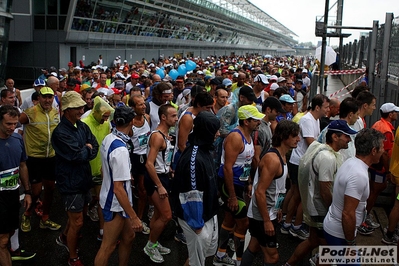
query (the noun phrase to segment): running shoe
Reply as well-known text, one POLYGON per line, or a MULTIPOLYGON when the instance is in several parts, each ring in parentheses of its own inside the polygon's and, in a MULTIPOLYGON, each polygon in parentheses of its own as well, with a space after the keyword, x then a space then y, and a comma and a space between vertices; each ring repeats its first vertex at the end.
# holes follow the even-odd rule
POLYGON ((230 238, 229 237, 228 243, 228 247, 229 247, 231 251, 235 252, 235 246, 234 239, 230 238))
POLYGON ((54 222, 49 219, 45 221, 41 220, 40 221, 39 227, 42 229, 48 229, 53 230, 55 231, 60 229, 61 227, 62 226, 54 222))
POLYGON ((183 232, 181 233, 176 233, 174 237, 175 240, 184 244, 188 243, 186 242, 186 238, 183 232))
POLYGON ((142 233, 146 235, 150 234, 150 229, 147 224, 143 221, 142 222, 142 226, 143 228, 142 233))
POLYGON ((27 216, 23 214, 22 217, 21 226, 20 226, 22 231, 25 232, 29 232, 31 231, 31 227, 30 216, 27 216))
POLYGON ((169 248, 163 247, 158 241, 156 244, 156 247, 161 255, 165 255, 170 254, 171 250, 169 248))
POLYGON ((151 246, 148 245, 148 242, 144 248, 144 250, 145 254, 149 256, 152 261, 156 263, 160 263, 164 262, 164 259, 157 247, 157 244, 155 244, 151 246))
POLYGON ((309 264, 312 266, 317 266, 317 264, 319 257, 319 253, 316 253, 316 254, 312 256, 309 260, 309 264))
POLYGON ((280 231, 281 233, 287 235, 291 233, 289 232, 291 227, 291 224, 290 224, 287 226, 285 226, 284 222, 281 226, 280 231))
POLYGON ((373 229, 376 229, 380 227, 380 224, 374 221, 374 217, 373 214, 369 213, 371 214, 368 214, 365 221, 367 225, 373 229))
POLYGON ((214 257, 213 261, 213 265, 218 266, 224 266, 235 265, 235 261, 230 257, 229 258, 228 254, 225 254, 224 256, 220 258, 216 255, 214 257))
POLYGON ((98 205, 95 205, 95 206, 87 211, 87 216, 94 222, 95 222, 99 221, 98 210, 97 212, 98 205))
POLYGON ((395 245, 397 244, 397 240, 396 242, 393 237, 389 238, 386 234, 384 234, 382 240, 381 238, 381 242, 386 244, 389 245, 395 245))
POLYGON ((309 236, 309 232, 301 225, 302 226, 298 229, 294 229, 293 225, 289 230, 289 233, 293 236, 298 238, 302 240, 306 240, 309 236))
POLYGON ((30 252, 23 250, 20 248, 18 248, 18 249, 14 251, 10 250, 10 253, 12 261, 22 261, 29 260, 35 257, 36 255, 36 253, 30 252))
POLYGON ((79 257, 76 258, 72 259, 69 259, 68 261, 68 265, 71 266, 84 266, 79 257))
POLYGON ((363 222, 357 229, 360 234, 363 235, 369 235, 373 233, 374 231, 375 230, 371 227, 365 222, 363 222))
POLYGON ((64 234, 60 234, 56 239, 56 243, 60 246, 65 248, 69 254, 69 249, 67 245, 67 243, 66 236, 64 234))

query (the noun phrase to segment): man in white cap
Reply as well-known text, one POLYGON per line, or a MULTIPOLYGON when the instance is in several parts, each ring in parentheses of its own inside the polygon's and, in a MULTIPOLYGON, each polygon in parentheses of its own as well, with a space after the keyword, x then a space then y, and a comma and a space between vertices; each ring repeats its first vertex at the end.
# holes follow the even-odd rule
POLYGON ((307 86, 306 87, 306 88, 307 93, 310 89, 311 81, 309 77, 308 76, 308 70, 304 68, 302 71, 302 77, 303 85, 307 86))
POLYGON ((92 176, 89 161, 95 158, 97 154, 99 146, 89 127, 80 120, 84 112, 84 107, 86 103, 82 98, 80 94, 74 91, 67 91, 62 98, 62 110, 64 114, 60 122, 53 132, 51 140, 56 156, 56 181, 58 189, 62 197, 68 217, 67 225, 64 231, 56 240, 57 244, 66 248, 69 253, 68 265, 83 265, 77 253, 77 245, 84 218, 83 213, 86 212, 87 205, 91 200, 90 189, 92 185, 92 176))
POLYGON ((258 74, 254 79, 254 83, 253 90, 256 97, 255 104, 259 106, 262 106, 263 101, 270 95, 265 91, 265 88, 269 83, 265 75, 263 74, 258 74))

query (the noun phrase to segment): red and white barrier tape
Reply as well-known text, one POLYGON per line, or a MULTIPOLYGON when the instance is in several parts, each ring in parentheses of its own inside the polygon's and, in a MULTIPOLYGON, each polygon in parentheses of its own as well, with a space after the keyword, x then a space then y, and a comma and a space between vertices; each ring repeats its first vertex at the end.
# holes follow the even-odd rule
MULTIPOLYGON (((346 89, 352 85, 357 82, 363 77, 366 75, 364 74, 363 74, 352 82, 341 89, 333 93, 328 97, 331 98, 343 91, 345 89, 346 89)), ((334 98, 340 98, 350 93, 350 91, 349 91, 344 94, 336 97, 334 98)))
MULTIPOLYGON (((366 71, 363 69, 356 69, 352 70, 342 70, 328 71, 324 72, 324 75, 339 75, 356 74, 362 74, 366 71)), ((319 71, 314 72, 318 74, 319 74, 319 71)))

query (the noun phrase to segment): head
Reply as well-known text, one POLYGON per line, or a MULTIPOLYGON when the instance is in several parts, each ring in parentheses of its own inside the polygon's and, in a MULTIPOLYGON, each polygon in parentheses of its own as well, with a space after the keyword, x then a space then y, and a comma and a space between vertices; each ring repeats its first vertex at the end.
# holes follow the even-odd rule
POLYGON ((328 97, 322 94, 318 94, 314 96, 311 102, 311 108, 313 116, 317 119, 322 118, 320 117, 326 116, 329 110, 329 101, 330 101, 328 97))
POLYGON ((11 136, 16 128, 18 123, 18 121, 20 114, 17 108, 13 106, 9 105, 4 105, 0 106, 0 138, 5 139, 11 136))
POLYGON ((359 94, 360 93, 364 91, 369 91, 369 88, 362 86, 356 86, 354 90, 351 92, 351 96, 356 99, 359 94))
POLYGON ((239 97, 240 105, 245 105, 252 104, 256 99, 256 97, 254 93, 252 88, 248 86, 242 86, 240 89, 239 93, 239 97))
POLYGON ((132 136, 133 132, 132 130, 133 120, 135 116, 135 114, 132 108, 126 106, 116 107, 114 114, 114 120, 117 130, 122 131, 128 133, 129 136, 132 136))
POLYGON ((3 89, 0 94, 1 96, 1 103, 0 105, 14 105, 15 101, 16 95, 13 89, 3 89))
POLYGON ((159 107, 158 114, 160 120, 160 124, 166 125, 169 128, 175 126, 176 122, 178 121, 177 110, 170 104, 164 104, 159 107))
POLYGON ((348 145, 351 140, 351 135, 355 135, 357 132, 351 128, 349 126, 346 120, 334 120, 329 124, 327 128, 326 139, 326 143, 330 145, 335 151, 339 151, 341 149, 347 149, 348 145))
POLYGON ((113 115, 114 110, 111 106, 100 97, 95 97, 94 99, 94 103, 92 112, 91 113, 95 119, 99 124, 104 124, 110 117, 112 113, 113 115))
POLYGON ((98 80, 99 78, 99 71, 97 70, 93 70, 92 75, 94 80, 98 80))
POLYGON ((96 91, 94 90, 96 89, 89 89, 81 92, 83 99, 86 103, 86 108, 88 109, 92 109, 93 107, 93 101, 94 97, 93 96, 96 91))
POLYGON ((204 111, 200 111, 194 120, 194 125, 192 134, 189 135, 189 142, 195 145, 200 146, 204 148, 211 149, 213 148, 213 143, 215 138, 218 134, 218 131, 220 127, 220 121, 215 115, 210 112, 204 111))
POLYGON ((371 116, 373 112, 376 108, 376 98, 371 92, 367 91, 362 91, 357 95, 356 99, 358 102, 359 106, 360 114, 362 117, 367 116, 371 116))
POLYGON ((382 118, 390 122, 396 121, 398 116, 399 108, 395 104, 391 103, 385 103, 380 107, 380 111, 381 117, 382 118))
POLYGON ((285 112, 292 112, 293 110, 294 105, 295 101, 289 94, 283 94, 283 95, 279 97, 279 101, 280 101, 285 112))
POLYGON ((67 91, 63 96, 61 100, 62 106, 62 110, 64 113, 65 118, 71 122, 73 124, 75 124, 80 119, 84 112, 84 107, 86 103, 82 98, 82 96, 78 93, 74 91, 67 91))
POLYGON ((340 103, 339 99, 335 98, 331 98, 333 99, 330 99, 329 109, 330 109, 328 113, 328 117, 336 117, 334 116, 339 115, 339 111, 340 103))
POLYGON ((243 105, 245 106, 241 106, 238 110, 238 113, 239 125, 244 128, 247 128, 250 132, 257 130, 261 122, 265 115, 259 112, 257 108, 255 106, 251 105, 243 105))
POLYGON ((295 89, 296 91, 300 91, 302 89, 303 81, 301 79, 297 79, 295 82, 295 89))
POLYGON ((53 76, 50 76, 47 80, 47 86, 51 88, 55 93, 59 88, 59 79, 53 76))
POLYGON ((339 109, 339 113, 340 119, 343 119, 347 121, 349 125, 354 125, 357 120, 359 116, 359 107, 357 101, 352 97, 348 97, 343 100, 340 105, 339 109))
POLYGON ((220 88, 215 91, 215 99, 216 103, 220 106, 225 106, 228 100, 229 94, 228 96, 228 91, 226 89, 220 88))
POLYGON ((141 95, 136 95, 132 96, 129 100, 129 104, 133 109, 137 115, 142 116, 144 115, 146 111, 146 107, 144 98, 145 97, 140 94, 141 95))
POLYGON ((272 146, 275 147, 279 147, 283 145, 283 144, 287 145, 290 149, 295 148, 296 148, 298 143, 300 139, 299 135, 300 129, 298 124, 289 120, 281 120, 277 125, 275 129, 275 131, 272 137, 272 146))
POLYGON ((170 83, 166 82, 160 82, 153 88, 152 97, 155 98, 161 104, 163 104, 169 101, 171 94, 172 96, 172 91, 173 91, 170 83))
POLYGON ((380 158, 384 151, 383 144, 384 139, 385 141, 385 135, 380 132, 372 128, 366 128, 361 130, 360 130, 356 136, 355 140, 356 156, 359 157, 370 157, 371 164, 379 162, 380 158))
POLYGON ((107 78, 107 74, 105 73, 101 73, 100 76, 100 83, 102 87, 105 87, 106 85, 107 78))
POLYGON ((193 103, 194 108, 198 108, 202 111, 210 111, 213 106, 214 100, 213 102, 213 97, 207 92, 201 92, 197 94, 193 103))
POLYGON ((44 110, 48 111, 52 109, 52 105, 54 98, 54 92, 51 88, 47 87, 44 87, 40 89, 38 96, 38 101, 41 106, 44 110))
POLYGON ((7 89, 13 89, 15 84, 13 79, 10 78, 5 81, 5 85, 7 89))
POLYGON ((269 97, 265 99, 265 100, 262 104, 262 113, 264 113, 267 117, 269 121, 271 121, 275 120, 278 113, 282 113, 285 112, 280 101, 277 98, 273 97, 269 97))
POLYGON ((240 87, 244 85, 245 83, 246 78, 246 74, 241 72, 238 74, 237 81, 237 86, 240 87))

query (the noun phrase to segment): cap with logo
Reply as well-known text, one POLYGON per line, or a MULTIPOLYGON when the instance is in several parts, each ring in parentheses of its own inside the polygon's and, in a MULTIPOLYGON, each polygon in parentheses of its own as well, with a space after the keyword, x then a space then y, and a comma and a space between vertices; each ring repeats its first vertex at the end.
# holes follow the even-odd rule
POLYGON ((251 105, 243 105, 245 106, 241 106, 238 110, 238 116, 239 120, 245 120, 251 118, 256 120, 260 120, 263 119, 265 115, 259 112, 257 108, 255 106, 251 105))
POLYGON ((347 121, 343 120, 333 120, 328 126, 328 131, 334 131, 342 133, 348 135, 352 135, 357 134, 357 131, 353 130, 348 124, 347 121))
POLYGON ((42 79, 36 79, 34 82, 34 87, 43 86, 47 85, 46 84, 44 80, 42 79))
POLYGON ((52 89, 49 87, 42 87, 40 90, 40 95, 54 95, 54 93, 53 89, 52 89))
POLYGON ((257 74, 259 75, 255 76, 254 81, 257 82, 261 82, 266 85, 270 83, 269 82, 264 74, 257 74))

